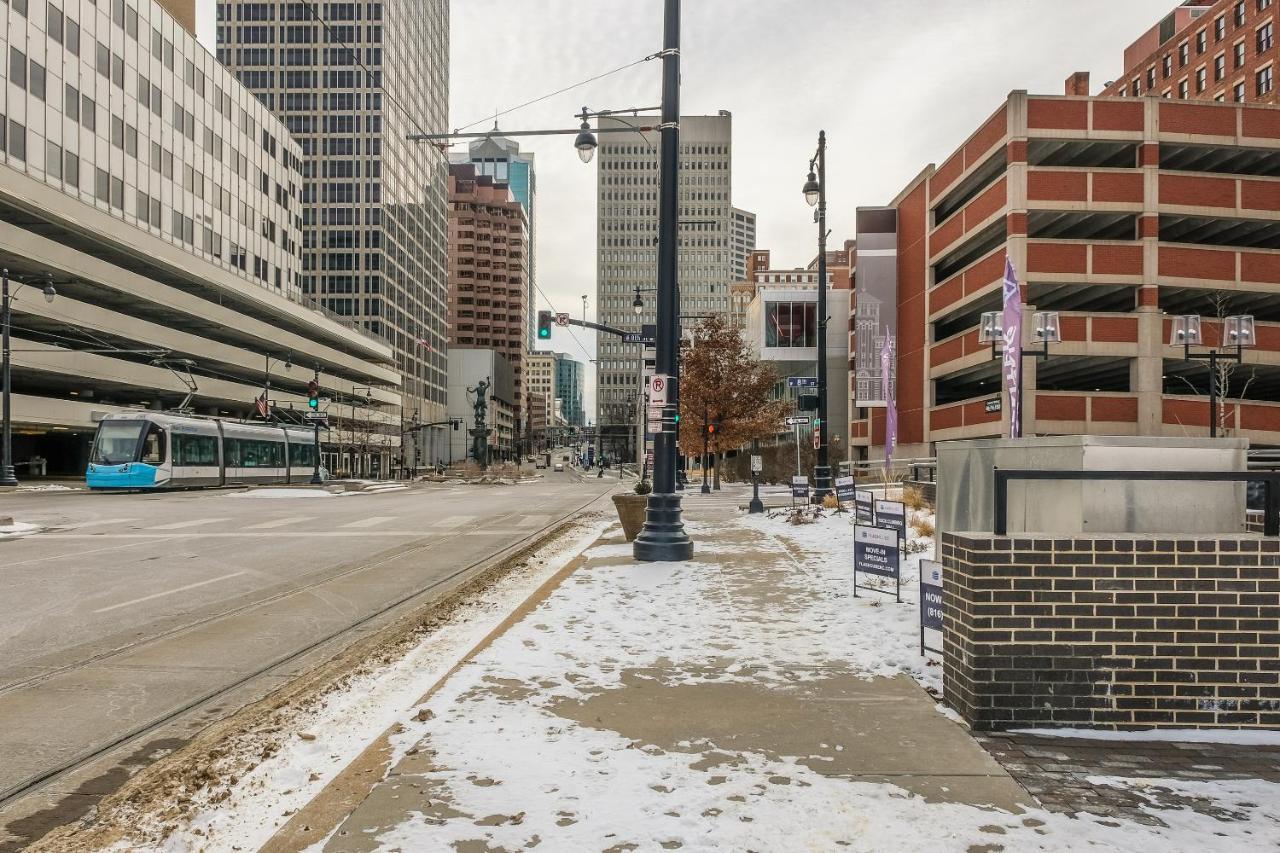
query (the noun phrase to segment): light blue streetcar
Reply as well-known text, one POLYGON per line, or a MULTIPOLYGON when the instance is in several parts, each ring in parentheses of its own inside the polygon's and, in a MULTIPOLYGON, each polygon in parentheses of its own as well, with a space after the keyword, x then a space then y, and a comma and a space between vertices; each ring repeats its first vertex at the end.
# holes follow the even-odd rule
POLYGON ((86 474, 87 487, 98 490, 180 489, 255 484, 285 484, 311 481, 317 453, 314 430, 298 427, 137 411, 107 415, 99 424, 86 474))

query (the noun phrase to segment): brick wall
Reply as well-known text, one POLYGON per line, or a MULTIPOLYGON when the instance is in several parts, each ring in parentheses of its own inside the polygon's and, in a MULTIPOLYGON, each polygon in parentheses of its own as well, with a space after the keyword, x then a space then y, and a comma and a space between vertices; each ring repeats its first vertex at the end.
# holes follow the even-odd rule
POLYGON ((995 730, 1028 725, 1130 727, 1280 727, 1280 541, 1245 535, 1170 540, 1136 537, 1008 537, 947 533, 940 542, 946 600, 944 678, 946 700, 976 729, 995 730))

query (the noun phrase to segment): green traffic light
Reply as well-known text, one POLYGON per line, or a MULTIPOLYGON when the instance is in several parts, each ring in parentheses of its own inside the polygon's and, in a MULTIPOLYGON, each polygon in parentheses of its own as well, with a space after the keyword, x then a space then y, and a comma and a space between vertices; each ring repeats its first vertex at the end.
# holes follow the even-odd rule
POLYGON ((318 399, 314 398, 310 398, 308 401, 308 404, 311 409, 314 410, 318 409, 318 399))

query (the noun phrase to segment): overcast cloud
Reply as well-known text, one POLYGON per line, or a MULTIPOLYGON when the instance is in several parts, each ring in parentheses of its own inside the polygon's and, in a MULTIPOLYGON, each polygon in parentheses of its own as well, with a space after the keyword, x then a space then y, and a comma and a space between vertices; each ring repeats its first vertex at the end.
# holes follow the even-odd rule
MULTIPOLYGON (((771 249, 777 266, 803 266, 815 253, 815 229, 800 191, 819 128, 828 131, 829 220, 834 244, 852 236, 855 207, 887 203, 927 164, 940 162, 993 111, 1011 89, 1061 95, 1065 78, 1076 69, 1092 72, 1094 91, 1121 71, 1123 48, 1178 3, 1174 0, 685 0, 682 38, 682 113, 703 115, 726 109, 734 114, 733 203, 758 214, 758 246, 771 249)), ((461 126, 646 56, 661 48, 662 0, 452 0, 451 126, 461 126)), ((581 314, 584 293, 595 316, 595 167, 581 165, 566 138, 521 141, 538 159, 538 305, 581 314)), ((660 64, 656 59, 506 116, 501 128, 574 127, 573 114, 585 104, 597 109, 655 105, 660 95, 660 64)), ((577 342, 557 330, 556 348, 582 360, 594 356, 594 336, 577 332, 577 342)), ((211 32, 213 0, 204 0, 202 36, 211 32)), ((588 371, 587 412, 594 409, 594 371, 588 371)))

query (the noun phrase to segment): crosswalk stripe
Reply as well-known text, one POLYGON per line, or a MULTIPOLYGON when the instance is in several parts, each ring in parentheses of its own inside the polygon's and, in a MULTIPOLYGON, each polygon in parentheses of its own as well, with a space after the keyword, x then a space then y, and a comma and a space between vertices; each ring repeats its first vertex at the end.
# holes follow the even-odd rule
POLYGON ((153 526, 145 529, 158 531, 173 530, 177 530, 212 524, 230 520, 227 518, 207 518, 178 522, 162 525, 153 526))
POLYGON ((253 525, 249 525, 244 529, 253 530, 258 530, 273 529, 288 526, 300 522, 308 520, 308 517, 289 517, 281 518, 253 525))
POLYGON ((136 518, 111 518, 107 519, 101 519, 83 522, 74 525, 74 529, 81 529, 95 526, 118 525, 136 521, 136 518))
POLYGON ((462 516, 451 516, 442 518, 426 525, 433 528, 440 527, 459 527, 474 521, 477 517, 468 515, 462 516))
POLYGON ((396 519, 396 516, 375 516, 355 521, 354 521, 341 526, 345 528, 367 528, 376 526, 396 519))

